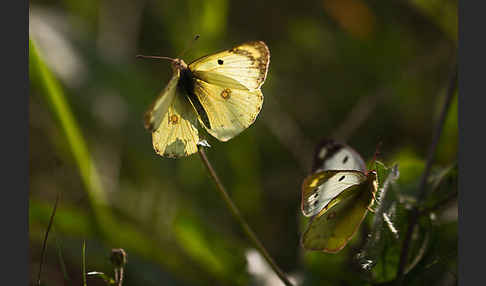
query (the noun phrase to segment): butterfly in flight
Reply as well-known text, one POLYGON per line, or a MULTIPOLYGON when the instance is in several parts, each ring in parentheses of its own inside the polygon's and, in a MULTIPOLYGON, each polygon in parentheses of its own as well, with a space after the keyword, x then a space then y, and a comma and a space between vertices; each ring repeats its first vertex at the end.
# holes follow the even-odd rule
POLYGON ((375 196, 378 186, 377 173, 372 170, 367 172, 365 162, 356 151, 347 145, 331 140, 324 140, 318 147, 315 153, 312 174, 305 178, 302 185, 302 195, 301 208, 305 217, 312 217, 301 238, 301 245, 308 250, 317 250, 332 253, 336 253, 343 249, 356 232, 375 200, 375 196))
POLYGON ((230 49, 199 58, 188 65, 181 59, 175 59, 164 57, 142 56, 136 57, 166 59, 172 62, 173 75, 166 87, 145 113, 145 128, 152 133, 153 147, 157 154, 165 157, 176 158, 190 155, 197 152, 197 145, 199 141, 198 124, 202 125, 207 132, 219 140, 225 142, 234 137, 250 126, 254 122, 262 107, 263 101, 263 95, 261 89, 266 77, 270 60, 270 53, 266 44, 260 40, 241 44, 230 49))

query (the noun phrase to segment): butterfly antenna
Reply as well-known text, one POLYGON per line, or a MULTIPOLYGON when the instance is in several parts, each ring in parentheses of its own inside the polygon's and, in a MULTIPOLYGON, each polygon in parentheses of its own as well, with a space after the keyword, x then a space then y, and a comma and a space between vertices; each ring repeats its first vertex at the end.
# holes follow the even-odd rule
POLYGON ((172 62, 176 61, 175 60, 174 58, 159 56, 150 56, 142 55, 138 54, 140 55, 136 55, 136 58, 151 59, 164 60, 168 60, 172 62))
POLYGON ((177 57, 178 58, 182 57, 182 55, 183 55, 193 47, 195 42, 200 38, 200 36, 198 33, 188 44, 186 49, 181 52, 177 57))
POLYGON ((373 166, 375 163, 377 158, 380 154, 380 150, 382 145, 382 141, 379 141, 379 142, 376 147, 374 155, 372 160, 370 166, 373 166))

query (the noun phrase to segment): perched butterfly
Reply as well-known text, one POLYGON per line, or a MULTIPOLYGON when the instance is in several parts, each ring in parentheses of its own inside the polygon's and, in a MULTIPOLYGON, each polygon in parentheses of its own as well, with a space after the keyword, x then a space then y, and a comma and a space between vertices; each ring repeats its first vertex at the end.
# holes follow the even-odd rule
POLYGON ((254 122, 262 107, 263 101, 263 95, 260 89, 266 78, 270 59, 270 52, 265 43, 261 41, 243 43, 233 48, 197 59, 188 65, 181 59, 174 59, 163 57, 148 57, 153 58, 167 59, 172 61, 173 76, 167 85, 145 114, 145 128, 152 132, 153 147, 159 155, 174 158, 191 155, 197 151, 197 145, 199 141, 198 128, 198 122, 213 136, 221 141, 226 141, 236 136, 254 122))
POLYGON ((318 250, 331 253, 335 253, 341 250, 354 235, 365 217, 374 200, 378 185, 376 171, 366 171, 366 165, 359 154, 347 145, 330 140, 324 140, 318 147, 315 153, 313 168, 313 173, 304 179, 302 186, 302 197, 301 206, 304 216, 312 217, 307 228, 302 236, 301 241, 304 248, 310 250, 318 250))

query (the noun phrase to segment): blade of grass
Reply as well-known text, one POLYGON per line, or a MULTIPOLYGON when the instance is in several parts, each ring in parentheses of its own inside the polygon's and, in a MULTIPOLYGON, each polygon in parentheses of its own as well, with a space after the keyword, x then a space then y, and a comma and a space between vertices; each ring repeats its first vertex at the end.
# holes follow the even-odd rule
POLYGON ((87 276, 100 278, 101 279, 104 281, 105 281, 106 285, 115 285, 115 280, 107 275, 105 273, 96 271, 92 271, 87 273, 87 276))
POLYGON ((85 240, 83 240, 82 249, 82 268, 83 282, 83 286, 87 286, 86 277, 86 245, 85 240))
POLYGON ((199 154, 203 163, 207 169, 215 183, 220 194, 223 198, 225 202, 230 210, 233 216, 238 222, 244 231, 247 236, 257 249, 262 255, 269 264, 273 270, 284 284, 288 286, 292 286, 293 285, 288 279, 283 272, 278 266, 260 241, 253 230, 250 227, 226 191, 217 174, 208 159, 203 148, 198 146, 199 154))
POLYGON ((55 239, 59 262, 61 266, 61 271, 62 269, 63 275, 65 280, 70 281, 69 275, 68 275, 66 267, 62 253, 62 248, 58 239, 57 235, 56 234, 55 239))
MULTIPOLYGON (((31 81, 38 86, 55 118, 59 123, 62 131, 66 137, 68 145, 76 163, 78 168, 90 202, 98 222, 103 225, 102 220, 109 219, 107 211, 102 207, 106 202, 106 197, 102 187, 100 178, 89 152, 85 141, 81 133, 80 129, 70 108, 61 85, 43 61, 34 41, 29 38, 29 76, 31 81)), ((99 228, 103 231, 103 226, 99 228)))
POLYGON ((48 236, 55 216, 58 203, 60 195, 59 191, 56 196, 56 198, 52 212, 49 221, 44 238, 43 243, 41 254, 39 269, 37 283, 40 286, 41 284, 41 279, 42 267, 43 265, 45 252, 47 245, 48 236))

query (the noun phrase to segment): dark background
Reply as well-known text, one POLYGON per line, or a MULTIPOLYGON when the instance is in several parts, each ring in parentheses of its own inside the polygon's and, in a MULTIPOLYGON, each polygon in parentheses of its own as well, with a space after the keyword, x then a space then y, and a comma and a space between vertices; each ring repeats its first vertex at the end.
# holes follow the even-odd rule
MULTIPOLYGON (((30 183, 29 224, 32 280, 36 280, 43 238, 57 193, 62 193, 48 243, 42 278, 45 285, 81 285, 82 243, 86 241, 86 271, 101 271, 111 274, 112 268, 108 258, 111 247, 123 247, 129 255, 124 285, 272 285, 270 270, 260 267, 248 241, 230 215, 197 155, 177 160, 159 157, 152 150, 150 134, 143 129, 143 113, 171 77, 169 63, 135 60, 136 53, 176 57, 197 33, 202 36, 183 58, 186 62, 249 40, 264 40, 269 47, 271 58, 268 76, 262 89, 265 97, 263 108, 255 124, 226 144, 206 135, 212 147, 206 152, 236 204, 281 268, 305 285, 364 285, 367 276, 352 261, 369 227, 365 225, 346 249, 335 255, 305 252, 299 245, 299 238, 306 224, 300 212, 300 184, 309 171, 314 147, 323 137, 333 137, 347 142, 367 160, 371 159, 378 143, 382 142, 380 160, 389 165, 398 162, 401 172, 399 183, 404 194, 413 198, 432 136, 432 131, 442 106, 451 71, 456 60, 457 38, 457 1, 442 0, 380 1, 348 0, 301 1, 127 1, 66 0, 62 1, 30 1, 29 34, 42 58, 59 83, 59 88, 50 89, 31 62, 29 116, 29 176, 30 183), (73 117, 66 123, 66 114, 49 93, 57 90, 69 104, 73 117), (78 128, 82 136, 68 138, 78 128)), ((415 280, 437 285, 452 285, 457 278, 457 206, 453 204, 441 212, 433 237, 444 244, 437 246, 428 263, 419 264, 415 280)), ((457 96, 449 113, 435 159, 437 169, 454 164, 457 156, 457 96)), ((88 279, 88 285, 104 285, 99 279, 88 279)))

